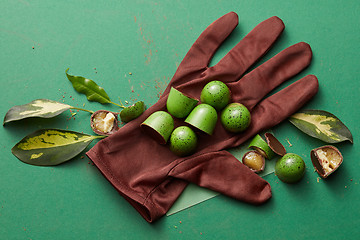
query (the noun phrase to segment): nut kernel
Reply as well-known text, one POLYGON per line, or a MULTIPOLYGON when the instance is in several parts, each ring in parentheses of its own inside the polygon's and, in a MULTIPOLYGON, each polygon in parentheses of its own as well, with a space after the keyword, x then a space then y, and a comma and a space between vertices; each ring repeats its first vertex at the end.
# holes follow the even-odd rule
POLYGON ((255 172, 259 172, 264 170, 265 166, 265 159, 263 155, 256 151, 250 151, 246 153, 245 154, 242 159, 243 164, 245 165, 255 172))

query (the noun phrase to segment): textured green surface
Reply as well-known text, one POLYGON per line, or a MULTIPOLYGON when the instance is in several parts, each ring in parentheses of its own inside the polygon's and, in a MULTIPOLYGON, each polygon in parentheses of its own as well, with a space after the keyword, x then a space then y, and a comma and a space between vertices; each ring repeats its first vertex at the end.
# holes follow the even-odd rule
POLYGON ((56 167, 37 167, 22 163, 12 155, 10 149, 26 135, 40 128, 57 128, 73 130, 91 134, 88 113, 79 112, 72 119, 69 110, 54 119, 26 120, 10 123, 0 130, 2 155, 0 163, 0 239, 248 239, 268 237, 274 239, 356 239, 360 234, 359 225, 360 201, 359 120, 360 2, 356 0, 350 1, 276 1, 221 0, 150 1, 61 1, 1 0, 0 5, 0 35, 1 101, 0 112, 2 116, 13 106, 27 103, 35 99, 44 98, 60 101, 70 105, 93 110, 106 109, 113 111, 120 110, 114 105, 109 106, 87 101, 85 96, 74 91, 64 72, 69 67, 73 73, 92 79, 106 90, 110 98, 116 101, 118 97, 130 104, 137 100, 143 100, 148 106, 155 103, 191 45, 208 24, 229 11, 237 12, 240 20, 237 28, 212 61, 213 65, 249 31, 258 23, 274 15, 279 16, 284 22, 287 29, 265 58, 272 56, 281 50, 300 41, 309 42, 314 54, 312 65, 297 78, 313 73, 319 78, 320 92, 306 107, 325 110, 337 115, 352 131, 354 138, 353 146, 349 142, 336 144, 345 157, 342 166, 326 180, 319 179, 311 164, 310 150, 325 144, 302 133, 288 122, 284 122, 272 130, 289 152, 294 152, 303 157, 307 167, 305 176, 298 185, 288 185, 283 183, 273 174, 266 177, 272 187, 273 197, 267 204, 258 207, 245 204, 223 196, 219 196, 181 212, 161 219, 153 224, 148 224, 112 187, 86 157, 78 157, 72 161, 56 167))

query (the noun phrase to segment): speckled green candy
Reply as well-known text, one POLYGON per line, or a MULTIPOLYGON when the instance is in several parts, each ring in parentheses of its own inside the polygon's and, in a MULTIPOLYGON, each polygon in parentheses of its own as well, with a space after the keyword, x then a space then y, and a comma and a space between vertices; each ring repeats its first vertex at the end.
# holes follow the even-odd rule
POLYGON ((243 104, 237 103, 232 103, 228 105, 227 105, 221 114, 221 122, 225 129, 231 132, 232 132, 236 133, 241 132, 248 128, 250 124, 251 120, 251 115, 249 111, 243 104))
POLYGON ((175 154, 182 157, 187 156, 195 152, 197 144, 197 137, 194 131, 190 128, 186 126, 180 126, 173 131, 170 137, 170 150, 175 154))
POLYGON ((249 148, 256 150, 260 153, 266 158, 268 159, 272 159, 275 155, 274 151, 270 148, 267 142, 258 134, 250 141, 249 148))
POLYGON ((197 104, 198 100, 189 97, 172 87, 168 96, 167 103, 167 109, 170 114, 177 118, 185 118, 192 110, 197 104))
POLYGON ((212 81, 205 85, 205 86, 202 90, 200 98, 202 103, 204 103, 208 104, 212 106, 218 111, 219 111, 225 107, 229 103, 231 98, 229 89, 226 84, 220 81, 214 80, 216 81, 212 81))
POLYGON ((286 183, 295 183, 301 180, 303 177, 305 173, 305 169, 306 169, 305 163, 302 158, 298 155, 293 153, 287 153, 281 158, 276 162, 275 169, 275 173, 280 180, 286 183))
POLYGON ((194 108, 185 120, 185 122, 193 126, 210 135, 212 135, 213 132, 215 128, 217 120, 217 113, 215 109, 211 106, 207 104, 200 104, 194 108))
POLYGON ((158 143, 162 144, 166 144, 174 128, 174 121, 171 115, 168 113, 164 111, 157 111, 152 114, 140 125, 143 131, 158 142, 158 143))
POLYGON ((140 116, 145 110, 145 105, 143 101, 139 101, 132 105, 123 109, 120 113, 120 117, 123 122, 128 122, 140 116))

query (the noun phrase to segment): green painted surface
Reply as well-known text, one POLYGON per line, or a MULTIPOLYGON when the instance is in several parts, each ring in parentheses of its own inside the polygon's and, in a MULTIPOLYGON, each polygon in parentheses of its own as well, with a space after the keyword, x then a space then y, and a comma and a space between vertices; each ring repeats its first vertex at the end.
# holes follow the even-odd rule
POLYGON ((354 144, 347 143, 335 144, 344 155, 344 164, 326 180, 319 179, 310 162, 310 150, 325 144, 302 133, 288 122, 283 122, 272 130, 289 152, 296 153, 303 157, 307 167, 304 179, 298 185, 288 185, 281 182, 272 174, 265 177, 272 187, 273 197, 267 204, 258 207, 245 204, 223 196, 219 196, 176 214, 161 219, 153 224, 148 224, 111 186, 83 154, 68 163, 55 167, 37 167, 24 164, 12 155, 10 149, 27 134, 42 128, 58 128, 78 131, 90 134, 89 113, 79 112, 72 119, 69 110, 54 119, 26 120, 10 123, 0 130, 0 144, 2 155, 0 163, 0 239, 252 239, 256 238, 283 239, 355 239, 359 236, 360 194, 359 128, 358 123, 359 116, 360 8, 360 1, 276 1, 219 0, 215 1, 139 1, 60 1, 2 0, 0 4, 0 35, 1 101, 0 112, 3 117, 12 106, 27 103, 35 99, 45 98, 92 110, 107 109, 113 111, 120 110, 115 106, 88 102, 85 96, 74 91, 64 72, 69 67, 72 73, 91 79, 104 88, 114 102, 119 97, 130 104, 137 100, 143 100, 148 106, 155 103, 193 42, 207 25, 230 10, 239 14, 239 26, 219 50, 211 64, 216 63, 248 32, 258 23, 274 15, 279 16, 285 23, 287 29, 265 58, 272 56, 281 50, 300 41, 309 42, 314 54, 312 65, 296 78, 314 73, 319 79, 320 92, 306 107, 329 111, 341 119, 353 133, 354 144))

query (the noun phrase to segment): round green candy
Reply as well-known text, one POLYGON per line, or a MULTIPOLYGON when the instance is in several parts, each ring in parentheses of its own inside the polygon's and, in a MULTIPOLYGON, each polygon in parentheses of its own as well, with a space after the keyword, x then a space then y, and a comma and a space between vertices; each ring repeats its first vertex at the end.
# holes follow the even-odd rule
POLYGON ((241 132, 248 128, 250 124, 251 120, 251 115, 249 111, 243 104, 237 103, 232 103, 228 105, 227 105, 223 111, 222 112, 220 118, 221 118, 221 122, 225 129, 231 132, 232 132, 236 133, 241 132))
POLYGON ((280 180, 286 183, 295 183, 301 180, 303 177, 305 173, 306 168, 305 163, 302 158, 298 155, 293 153, 287 153, 275 163, 275 173, 280 180))
POLYGON ((197 145, 197 137, 194 131, 190 128, 186 126, 180 126, 173 131, 170 137, 170 150, 175 154, 182 157, 194 153, 197 145))
POLYGON ((222 109, 229 103, 231 98, 230 93, 230 91, 226 84, 220 81, 214 80, 216 81, 212 81, 205 85, 205 86, 202 90, 200 98, 201 102, 204 103, 208 104, 212 106, 218 111, 222 109))

